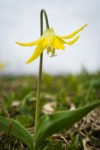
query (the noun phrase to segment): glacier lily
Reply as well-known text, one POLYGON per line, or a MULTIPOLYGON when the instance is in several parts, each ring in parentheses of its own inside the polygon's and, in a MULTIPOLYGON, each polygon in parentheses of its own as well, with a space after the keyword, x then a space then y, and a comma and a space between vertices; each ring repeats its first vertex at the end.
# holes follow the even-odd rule
POLYGON ((5 66, 3 65, 5 64, 0 63, 0 70, 3 70, 5 66))
POLYGON ((23 46, 33 46, 37 45, 33 54, 28 60, 26 63, 29 63, 33 61, 39 56, 40 56, 42 52, 46 49, 47 49, 47 53, 48 55, 51 51, 51 56, 55 56, 56 55, 55 53, 55 49, 62 50, 66 49, 65 48, 65 44, 69 45, 73 45, 79 38, 79 36, 76 36, 79 32, 83 30, 87 25, 86 23, 85 25, 80 28, 74 32, 66 36, 60 36, 56 35, 53 28, 46 28, 44 32, 41 37, 37 40, 29 43, 24 43, 16 42, 18 45, 23 46), (76 37, 70 41, 66 41, 66 39, 74 38, 72 37, 76 37))

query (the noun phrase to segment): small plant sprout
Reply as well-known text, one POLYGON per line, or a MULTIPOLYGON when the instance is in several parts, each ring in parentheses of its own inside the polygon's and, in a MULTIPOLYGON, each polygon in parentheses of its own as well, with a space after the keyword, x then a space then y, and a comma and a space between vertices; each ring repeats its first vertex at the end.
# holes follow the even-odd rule
POLYGON ((87 25, 88 24, 83 25, 82 27, 70 34, 66 36, 59 36, 55 34, 54 29, 49 26, 49 23, 46 11, 43 8, 40 13, 40 31, 41 37, 37 40, 29 43, 25 43, 15 42, 18 44, 22 46, 36 46, 35 50, 32 56, 27 61, 27 63, 29 63, 33 61, 40 56, 39 71, 38 83, 37 90, 36 109, 35 116, 35 132, 33 136, 29 133, 27 129, 17 121, 11 118, 9 122, 9 118, 0 116, 0 130, 4 131, 7 133, 10 131, 9 135, 10 134, 13 135, 22 141, 28 146, 30 150, 39 150, 40 145, 42 141, 54 134, 59 132, 64 129, 69 128, 75 123, 82 119, 85 116, 92 110, 96 107, 100 105, 100 100, 96 100, 90 104, 87 105, 83 107, 73 110, 66 110, 40 116, 40 94, 41 84, 42 72, 43 56, 43 52, 46 48, 47 52, 47 54, 51 53, 51 56, 55 56, 56 55, 55 51, 56 49, 60 50, 64 50, 65 49, 65 45, 73 45, 79 38, 78 33, 84 29, 87 25), (43 33, 43 17, 45 17, 46 24, 46 28, 43 33), (66 40, 68 39, 69 41, 66 40))

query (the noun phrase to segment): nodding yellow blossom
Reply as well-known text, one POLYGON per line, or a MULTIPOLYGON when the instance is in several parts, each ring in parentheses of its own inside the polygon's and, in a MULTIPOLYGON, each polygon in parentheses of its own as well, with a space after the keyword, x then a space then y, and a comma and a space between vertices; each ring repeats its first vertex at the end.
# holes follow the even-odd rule
POLYGON ((51 53, 51 56, 55 56, 56 55, 55 53, 55 49, 62 50, 66 49, 65 48, 65 44, 69 45, 73 45, 79 38, 79 36, 76 36, 79 32, 83 30, 87 25, 86 23, 85 25, 80 28, 71 34, 70 34, 66 36, 60 36, 56 35, 53 28, 47 28, 39 39, 35 41, 28 43, 24 43, 16 42, 18 45, 23 46, 33 46, 37 45, 33 54, 28 60, 26 63, 29 63, 33 61, 46 49, 47 49, 47 54, 51 53), (66 39, 69 39, 74 37, 75 35, 76 37, 70 41, 66 41, 66 39))
POLYGON ((0 63, 0 70, 3 70, 4 68, 4 64, 0 63))

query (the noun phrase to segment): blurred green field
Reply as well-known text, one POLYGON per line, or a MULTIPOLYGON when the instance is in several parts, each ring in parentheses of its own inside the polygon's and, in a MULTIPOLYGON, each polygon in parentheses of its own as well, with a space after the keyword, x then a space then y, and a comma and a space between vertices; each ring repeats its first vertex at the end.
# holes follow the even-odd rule
MULTIPOLYGON (((41 113, 40 115, 48 113, 57 111, 64 110, 74 109, 82 106, 92 102, 93 101, 100 99, 100 72, 95 73, 91 74, 84 70, 84 71, 79 74, 75 75, 69 74, 62 76, 61 75, 57 76, 52 76, 48 74, 43 74, 42 80, 41 91, 41 113)), ((28 129, 34 126, 35 109, 35 105, 37 92, 37 87, 38 77, 36 76, 30 76, 10 77, 5 76, 7 77, 0 77, 0 115, 5 116, 7 116, 16 119, 28 129)), ((40 148, 40 150, 63 150, 64 148, 70 150, 82 150, 84 146, 83 138, 81 136, 77 130, 77 132, 73 131, 73 133, 71 132, 68 137, 68 144, 66 144, 62 142, 56 138, 52 139, 52 138, 47 140, 43 142, 40 148)), ((100 133, 97 138, 95 135, 97 133, 91 134, 95 131, 92 132, 90 126, 86 131, 87 135, 90 140, 90 146, 93 147, 100 148, 100 142, 98 145, 98 137, 100 141, 100 133)), ((21 145, 19 140, 15 139, 16 143, 12 140, 10 138, 10 142, 6 137, 6 147, 8 146, 12 149, 13 146, 15 150, 17 150, 21 149, 21 145)), ((3 149, 5 145, 5 136, 4 134, 0 136, 2 137, 0 141, 1 148, 0 150, 4 150, 3 149)), ((24 146, 25 149, 28 150, 28 148, 24 146)), ((64 136, 65 138, 64 133, 60 133, 64 136)))

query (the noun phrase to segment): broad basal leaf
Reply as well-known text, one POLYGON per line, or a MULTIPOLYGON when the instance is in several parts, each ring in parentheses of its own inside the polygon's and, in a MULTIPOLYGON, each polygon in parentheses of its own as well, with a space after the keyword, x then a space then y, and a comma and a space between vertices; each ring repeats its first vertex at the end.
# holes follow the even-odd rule
POLYGON ((46 115, 40 118, 38 126, 36 132, 34 139, 34 145, 38 145, 41 141, 55 133, 56 133, 66 128, 69 128, 70 127, 75 123, 81 119, 92 110, 99 105, 100 105, 100 100, 99 100, 97 101, 96 101, 86 106, 75 110, 67 111, 63 111, 56 113, 48 115, 46 115))
POLYGON ((32 137, 28 131, 19 123, 16 121, 15 120, 3 117, 0 116, 0 130, 3 131, 5 131, 8 135, 8 133, 18 138, 24 142, 30 149, 31 150, 33 150, 33 141, 32 137))

